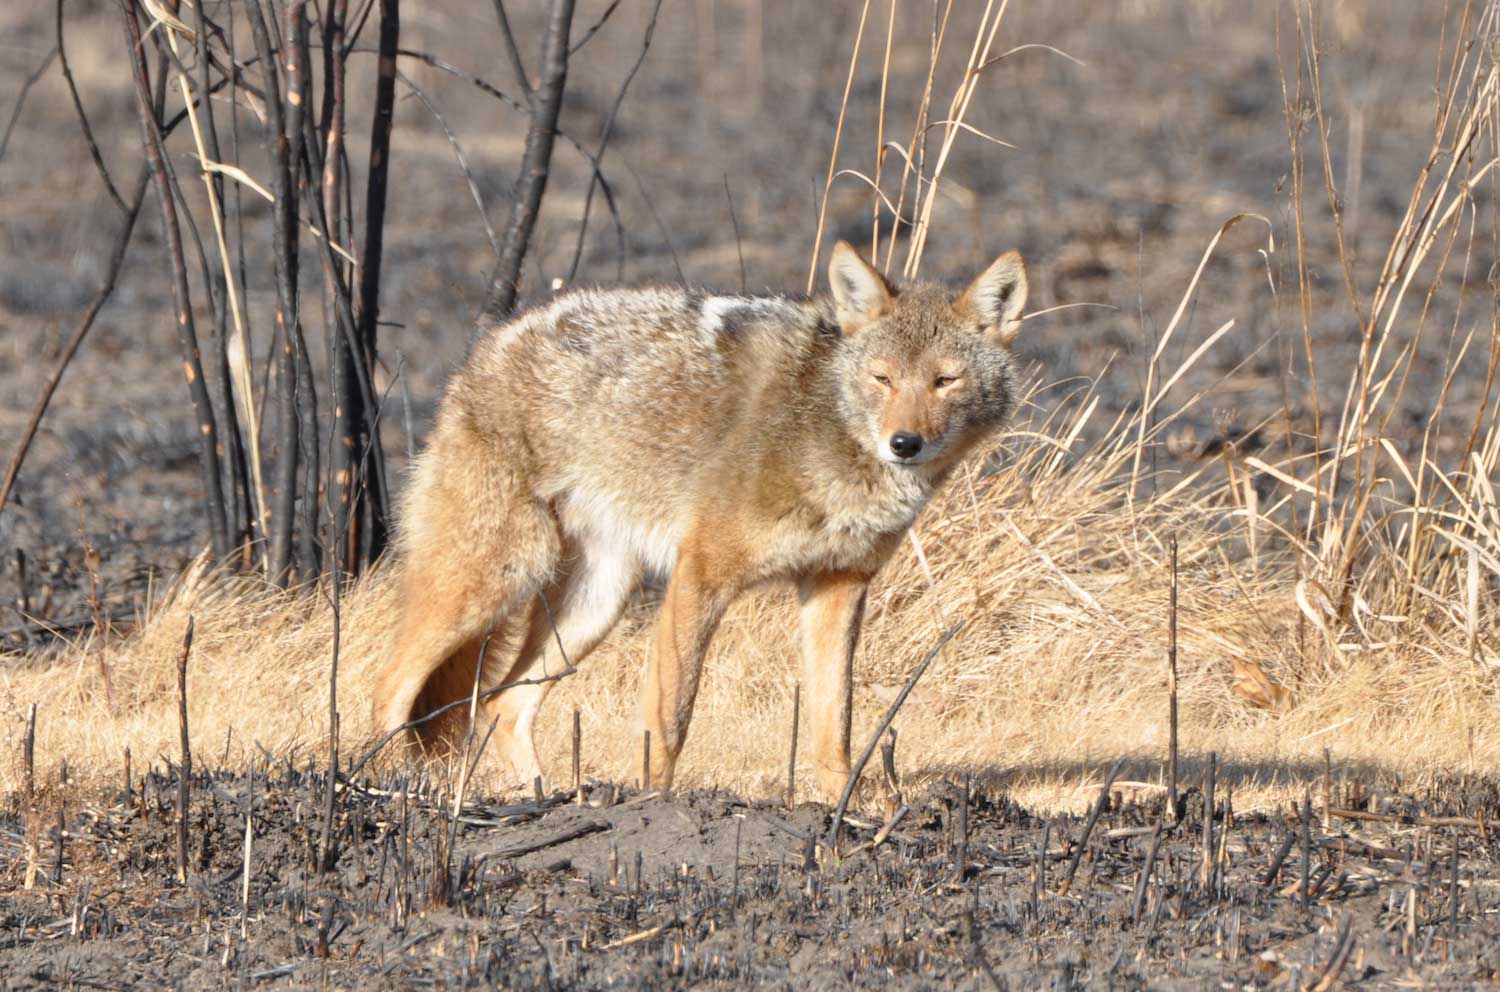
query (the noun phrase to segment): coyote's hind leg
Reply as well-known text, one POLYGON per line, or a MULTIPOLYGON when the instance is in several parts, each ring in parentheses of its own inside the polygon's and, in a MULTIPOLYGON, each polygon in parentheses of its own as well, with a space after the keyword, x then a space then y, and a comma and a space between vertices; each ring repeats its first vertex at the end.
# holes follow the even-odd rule
POLYGON ((504 691, 487 703, 492 718, 499 717, 493 745, 516 785, 527 786, 542 772, 533 741, 536 715, 559 674, 580 663, 616 623, 641 577, 641 565, 626 551, 580 543, 563 560, 572 559, 558 581, 533 607, 528 634, 504 682, 531 682, 504 691))

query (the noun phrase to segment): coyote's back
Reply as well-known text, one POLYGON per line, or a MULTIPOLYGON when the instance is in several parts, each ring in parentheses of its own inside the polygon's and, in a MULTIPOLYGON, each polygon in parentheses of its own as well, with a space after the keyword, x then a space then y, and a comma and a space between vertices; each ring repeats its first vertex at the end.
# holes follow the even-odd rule
MULTIPOLYGON (((552 681, 599 643, 646 574, 669 576, 661 628, 643 688, 653 783, 669 785, 689 718, 704 653, 723 609, 746 587, 775 578, 797 581, 803 603, 803 649, 820 781, 832 791, 847 773, 849 670, 867 583, 959 459, 1010 414, 1015 388, 1009 347, 1025 300, 1025 272, 1018 255, 1002 256, 957 298, 938 286, 917 285, 900 292, 842 243, 831 263, 832 296, 810 300, 712 295, 677 288, 571 292, 487 333, 450 384, 404 501, 399 548, 406 593, 397 641, 376 687, 377 722, 389 730, 470 693, 482 643, 496 631, 480 681, 491 687, 514 683, 488 700, 500 753, 522 784, 541 772, 530 740, 536 711, 552 681)), ((449 740, 457 722, 439 717, 417 731, 429 746, 449 740)))

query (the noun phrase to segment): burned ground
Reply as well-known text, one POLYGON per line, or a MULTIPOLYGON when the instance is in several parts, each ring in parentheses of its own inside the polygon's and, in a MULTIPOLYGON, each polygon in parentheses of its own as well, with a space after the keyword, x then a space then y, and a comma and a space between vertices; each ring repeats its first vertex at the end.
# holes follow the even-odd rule
POLYGON ((1413 796, 1333 773, 1331 819, 1316 800, 1305 823, 1294 810, 1244 816, 1221 787, 1206 825, 1202 788, 1185 789, 1174 823, 1160 791, 1125 782, 1110 790, 1098 817, 1033 815, 1000 793, 948 782, 905 808, 893 829, 853 816, 840 833, 838 858, 825 846, 830 810, 812 803, 789 809, 708 791, 666 795, 595 783, 582 805, 569 792, 502 805, 468 802, 454 827, 450 800, 400 779, 346 791, 339 797, 333 867, 319 872, 324 794, 319 778, 283 763, 264 773, 199 775, 193 780, 186 885, 176 881, 176 780, 155 773, 109 793, 58 789, 35 818, 39 866, 34 889, 21 891, 26 862, 23 818, 13 810, 5 820, 0 970, 5 988, 245 987, 456 988, 922 987, 995 988, 1411 987, 1484 985, 1500 978, 1500 867, 1490 825, 1499 809, 1494 783, 1454 781, 1413 796), (253 834, 245 882, 247 814, 253 834))

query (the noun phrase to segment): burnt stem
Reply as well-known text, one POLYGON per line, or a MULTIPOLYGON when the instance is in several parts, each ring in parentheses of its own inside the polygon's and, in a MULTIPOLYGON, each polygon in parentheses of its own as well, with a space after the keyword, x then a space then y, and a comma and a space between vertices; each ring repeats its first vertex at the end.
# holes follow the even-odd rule
POLYGON ((216 558, 223 558, 228 553, 229 541, 220 471, 218 429, 207 388, 192 311, 192 301, 180 224, 157 113, 152 99, 140 29, 131 0, 118 0, 125 27, 144 151, 160 200, 163 237, 170 263, 176 327, 185 377, 198 426, 200 467, 205 486, 211 543, 216 558))
POLYGON ((1178 578, 1178 545, 1175 533, 1170 540, 1170 567, 1168 673, 1168 698, 1169 738, 1168 761, 1168 808, 1174 820, 1177 818, 1178 790, 1178 693, 1177 660, 1178 578))
MULTIPOLYGON (((529 95, 530 118, 521 167, 515 184, 511 217, 502 242, 501 253, 491 277, 489 293, 481 313, 481 322, 498 323, 510 315, 516 305, 521 270, 536 222, 549 176, 551 158, 567 75, 570 31, 575 5, 573 0, 553 0, 543 43, 541 82, 529 95)), ((511 38, 501 0, 496 0, 497 12, 507 39, 511 38)))
POLYGON ((194 621, 190 614, 177 665, 178 683, 180 763, 177 796, 176 849, 177 878, 179 883, 186 884, 188 857, 187 852, 190 797, 190 781, 192 769, 187 707, 187 666, 193 641, 194 621))
MULTIPOLYGON (((352 357, 365 380, 371 382, 378 345, 379 302, 388 183, 390 143, 395 101, 396 63, 400 37, 400 0, 380 0, 380 22, 375 102, 368 157, 363 252, 359 273, 357 346, 352 357)), ((358 445, 369 452, 370 470, 364 473, 369 519, 365 543, 371 560, 383 553, 388 541, 390 506, 376 409, 367 403, 361 412, 358 445)))
MULTIPOLYGON (((274 366, 276 377, 277 445, 274 470, 275 490, 269 514, 267 568, 273 582, 287 583, 292 562, 298 453, 297 366, 293 329, 297 323, 297 199, 293 185, 291 140, 277 59, 259 0, 246 5, 264 81, 268 121, 267 146, 275 204, 272 211, 272 235, 277 301, 275 316, 274 366)), ((301 88, 289 82, 285 103, 302 99, 301 88)), ((299 146, 301 124, 299 115, 295 134, 299 146)))
POLYGON ((791 740, 789 754, 785 803, 789 809, 795 806, 795 777, 798 742, 800 706, 800 682, 794 684, 793 710, 791 724, 791 740))

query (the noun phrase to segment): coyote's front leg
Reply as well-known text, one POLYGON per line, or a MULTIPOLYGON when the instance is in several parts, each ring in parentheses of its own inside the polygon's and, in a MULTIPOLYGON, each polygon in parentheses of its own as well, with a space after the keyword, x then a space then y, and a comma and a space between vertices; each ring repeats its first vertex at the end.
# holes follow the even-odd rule
POLYGON ((807 706, 816 774, 822 796, 829 802, 837 802, 850 774, 850 746, 853 657, 861 628, 869 577, 858 572, 822 572, 804 578, 799 586, 804 696, 807 706))
POLYGON ((643 768, 643 787, 669 788, 672 784, 675 764, 685 740, 709 642, 734 592, 713 579, 708 561, 688 543, 682 549, 668 585, 661 610, 654 647, 648 662, 642 697, 644 728, 650 733, 650 757, 649 782, 643 768))

